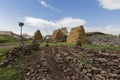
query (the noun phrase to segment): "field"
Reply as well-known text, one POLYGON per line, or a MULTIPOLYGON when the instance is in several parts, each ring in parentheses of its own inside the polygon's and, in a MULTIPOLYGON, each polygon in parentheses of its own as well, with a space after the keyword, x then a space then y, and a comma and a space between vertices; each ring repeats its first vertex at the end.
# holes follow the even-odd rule
POLYGON ((14 43, 19 42, 18 39, 17 39, 12 36, 0 36, 0 43, 14 43))
MULTIPOLYGON (((108 73, 107 67, 109 67, 111 69, 115 68, 113 69, 116 71, 116 69, 119 69, 119 67, 114 67, 112 66, 113 64, 108 61, 110 61, 114 63, 114 59, 115 60, 119 61, 120 58, 118 57, 117 57, 120 53, 119 47, 109 46, 101 46, 88 44, 84 44, 83 47, 84 48, 74 48, 75 44, 57 43, 50 43, 48 44, 52 47, 45 47, 46 42, 42 42, 41 44, 40 42, 40 50, 36 52, 33 52, 31 55, 27 56, 21 56, 18 58, 18 62, 15 64, 11 64, 6 67, 1 67, 0 70, 0 80, 23 80, 23 78, 30 80, 37 80, 38 77, 38 80, 43 80, 43 79, 47 80, 48 77, 50 80, 58 80, 62 78, 65 78, 62 80, 69 80, 74 78, 78 78, 76 80, 81 79, 81 80, 85 79, 86 80, 90 80, 88 75, 90 75, 91 71, 96 71, 100 72, 100 73, 97 73, 98 76, 91 76, 94 78, 102 76, 104 80, 104 77, 100 74, 102 73, 100 71, 104 71, 108 73), (96 60, 96 63, 93 61, 96 60), (109 54, 109 58, 107 57, 109 54), (79 70, 83 70, 81 72, 79 70), (86 73, 86 77, 84 76, 86 73), (102 63, 106 63, 106 64, 105 66, 105 64, 102 63), (110 54, 107 53, 110 52, 110 54), (101 64, 98 63, 101 62, 101 64), (86 72, 82 73, 84 71, 86 72), (82 74, 83 76, 83 77, 81 76, 82 74), (101 54, 104 53, 106 54, 101 54), (86 67, 85 69, 83 68, 86 67), (36 79, 31 79, 34 78, 36 79), (104 67, 106 66, 106 68, 104 67), (90 70, 90 74, 89 72, 90 70), (71 74, 71 78, 70 76, 71 74), (45 77, 46 75, 47 77, 45 77), (52 70, 54 71, 51 71, 52 70), (70 74, 67 74, 68 73, 70 74)), ((3 48, 5 49, 0 49, 0 54, 2 54, 9 50, 13 49, 11 48, 3 48)), ((110 78, 113 79, 113 80, 119 78, 117 72, 114 72, 115 74, 112 75, 116 75, 110 78)), ((113 74, 110 72, 109 72, 111 75, 106 74, 107 77, 109 77, 113 74)), ((2 61, 6 58, 0 58, 0 61, 2 61)), ((114 65, 118 65, 120 64, 116 62, 114 65)), ((95 73, 92 74, 96 75, 97 74, 95 73)), ((109 78, 108 80, 110 80, 109 78)))

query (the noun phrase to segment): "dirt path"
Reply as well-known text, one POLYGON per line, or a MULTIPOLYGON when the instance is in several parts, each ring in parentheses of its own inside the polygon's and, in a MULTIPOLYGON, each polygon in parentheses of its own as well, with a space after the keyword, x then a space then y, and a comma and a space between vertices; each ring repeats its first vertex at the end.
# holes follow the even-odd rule
POLYGON ((0 44, 0 49, 5 48, 15 47, 19 46, 18 42, 17 44, 0 44))
MULTIPOLYGON (((0 44, 0 49, 5 48, 15 47, 20 46, 20 43, 7 43, 5 44, 0 44)), ((25 42, 23 43, 26 45, 30 44, 31 43, 25 42)))

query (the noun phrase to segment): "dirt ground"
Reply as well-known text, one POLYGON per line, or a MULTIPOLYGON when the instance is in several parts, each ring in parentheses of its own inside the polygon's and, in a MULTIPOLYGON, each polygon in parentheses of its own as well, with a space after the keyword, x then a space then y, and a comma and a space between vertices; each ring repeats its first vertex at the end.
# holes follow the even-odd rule
POLYGON ((37 53, 32 55, 25 59, 24 63, 26 66, 25 70, 24 71, 24 79, 27 80, 120 80, 120 54, 114 54, 116 53, 114 50, 114 53, 110 54, 106 51, 96 51, 98 52, 91 50, 85 49, 77 47, 78 48, 72 47, 65 47, 58 46, 54 47, 49 47, 43 48, 37 53))
POLYGON ((0 49, 5 48, 9 48, 19 46, 19 44, 11 44, 9 45, 0 45, 0 49))

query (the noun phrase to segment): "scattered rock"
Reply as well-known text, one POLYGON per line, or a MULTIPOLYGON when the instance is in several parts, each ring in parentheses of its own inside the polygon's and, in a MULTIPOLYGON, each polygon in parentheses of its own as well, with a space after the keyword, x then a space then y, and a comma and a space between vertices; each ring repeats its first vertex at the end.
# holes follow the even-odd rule
POLYGON ((100 52, 90 51, 86 49, 81 49, 80 47, 76 48, 68 47, 63 47, 57 46, 59 47, 46 47, 37 54, 32 56, 32 58, 28 58, 24 63, 30 66, 34 69, 32 73, 30 71, 29 68, 26 69, 25 74, 30 74, 28 75, 30 76, 25 75, 25 79, 30 79, 36 76, 36 75, 40 75, 37 78, 40 80, 46 79, 47 80, 119 80, 120 71, 119 62, 118 62, 120 59, 120 55, 105 53, 100 52), (87 60, 91 62, 88 64, 87 60), (29 59, 29 63, 28 61, 29 59), (95 63, 92 63, 93 62, 95 63))

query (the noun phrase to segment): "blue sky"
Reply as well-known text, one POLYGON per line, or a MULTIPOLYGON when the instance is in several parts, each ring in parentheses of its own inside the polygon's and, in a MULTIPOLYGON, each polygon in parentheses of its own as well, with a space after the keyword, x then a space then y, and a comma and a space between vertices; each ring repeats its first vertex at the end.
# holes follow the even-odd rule
POLYGON ((38 29, 40 29, 43 35, 50 34, 52 34, 52 31, 55 29, 62 28, 60 27, 66 26, 68 29, 69 30, 73 27, 79 26, 80 25, 84 25, 86 32, 97 31, 99 31, 112 34, 120 34, 120 0, 1 0, 0 5, 0 30, 8 31, 12 31, 18 34, 20 34, 20 29, 18 25, 19 22, 21 21, 25 23, 25 24, 23 27, 23 32, 32 35, 38 29))

